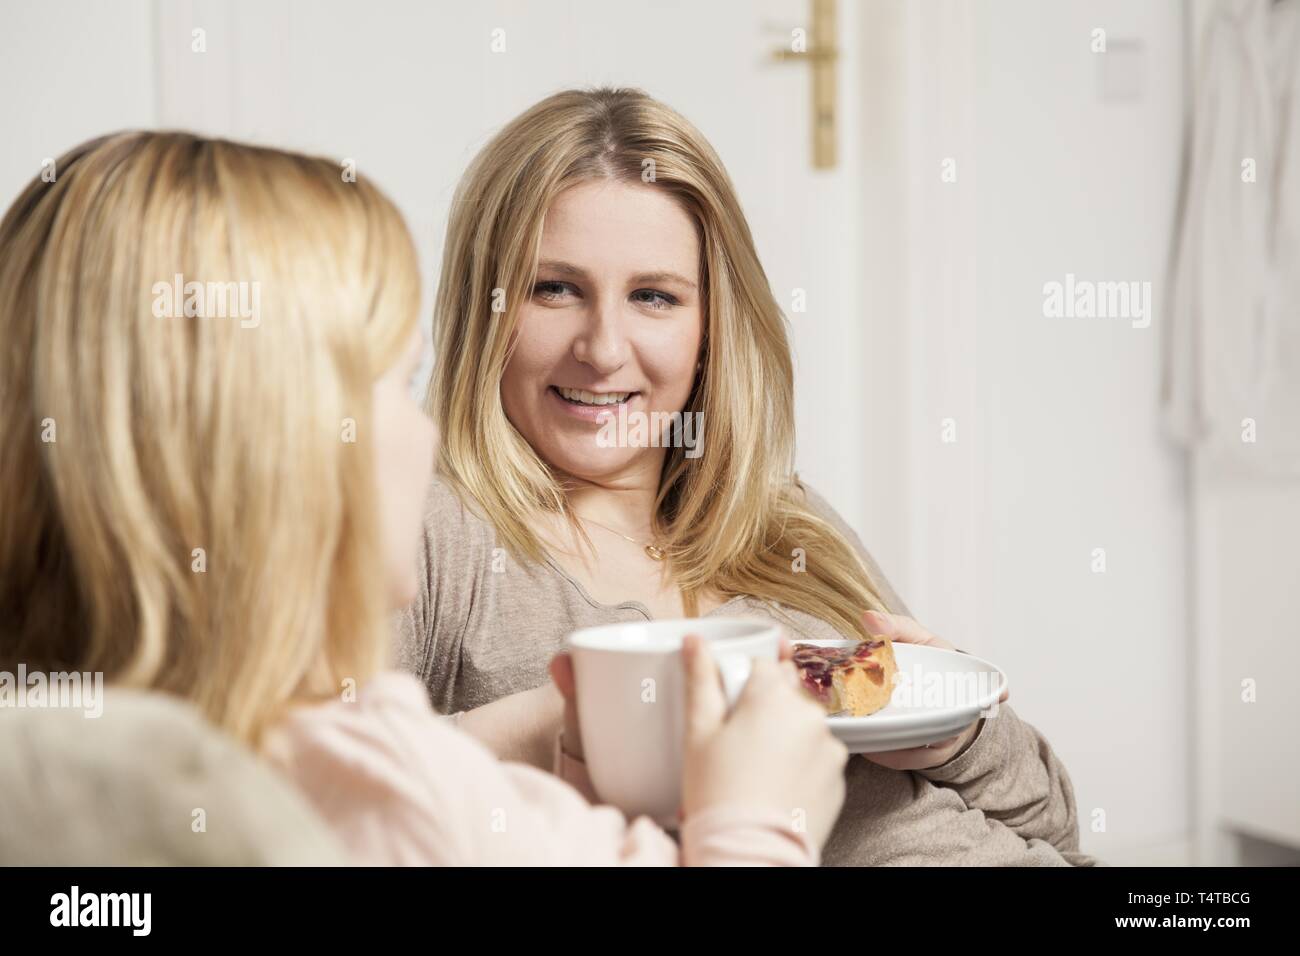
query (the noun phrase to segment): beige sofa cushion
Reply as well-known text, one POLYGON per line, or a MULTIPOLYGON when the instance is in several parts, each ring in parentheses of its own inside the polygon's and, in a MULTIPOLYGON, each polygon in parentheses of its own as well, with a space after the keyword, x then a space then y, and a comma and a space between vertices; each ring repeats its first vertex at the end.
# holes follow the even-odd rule
POLYGON ((342 850, 302 797, 251 752, 208 724, 194 709, 171 696, 112 688, 105 692, 102 716, 91 719, 74 710, 0 707, 0 865, 336 865, 348 862, 342 850))

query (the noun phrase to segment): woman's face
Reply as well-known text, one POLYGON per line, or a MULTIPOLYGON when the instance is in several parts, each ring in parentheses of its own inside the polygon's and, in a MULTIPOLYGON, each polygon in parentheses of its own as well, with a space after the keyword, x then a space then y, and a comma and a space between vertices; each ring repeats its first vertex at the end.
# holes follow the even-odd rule
POLYGON ((423 508, 433 467, 437 440, 436 428, 413 397, 413 377, 419 372, 423 341, 414 331, 406 348, 394 366, 373 386, 373 416, 376 483, 390 604, 394 608, 405 607, 415 596, 417 587, 416 556, 423 525, 423 508))
POLYGON ((561 192, 547 212, 541 243, 537 281, 530 298, 520 309, 514 349, 500 386, 506 416, 545 461, 563 473, 588 481, 607 482, 648 470, 657 478, 665 449, 654 447, 622 447, 597 438, 607 417, 628 414, 628 429, 607 428, 604 436, 633 435, 636 417, 682 411, 693 387, 703 332, 699 270, 700 246, 694 222, 675 201, 654 185, 597 179, 561 192))

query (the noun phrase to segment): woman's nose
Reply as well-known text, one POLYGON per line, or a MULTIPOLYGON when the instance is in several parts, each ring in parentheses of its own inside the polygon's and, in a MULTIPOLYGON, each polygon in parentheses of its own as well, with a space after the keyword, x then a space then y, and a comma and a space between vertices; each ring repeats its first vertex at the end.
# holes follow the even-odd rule
POLYGON ((627 361, 629 346, 617 307, 611 303, 600 303, 594 307, 588 315, 586 325, 574 341, 574 355, 577 360, 591 367, 600 375, 608 375, 622 367, 627 361))

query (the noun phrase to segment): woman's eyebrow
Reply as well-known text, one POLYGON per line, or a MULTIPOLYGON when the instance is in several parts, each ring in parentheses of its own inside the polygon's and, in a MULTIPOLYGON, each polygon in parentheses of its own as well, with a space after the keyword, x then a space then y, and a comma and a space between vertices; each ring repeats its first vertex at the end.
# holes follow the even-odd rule
POLYGON ((538 273, 547 272, 578 278, 587 278, 587 271, 578 266, 561 260, 547 260, 539 260, 537 269, 538 273))
MULTIPOLYGON (((658 270, 636 274, 630 278, 633 284, 650 284, 658 282, 672 282, 693 290, 697 287, 695 282, 678 273, 668 270, 658 270)), ((583 279, 589 279, 589 273, 580 266, 561 260, 546 259, 538 261, 538 274, 547 273, 583 279)))
POLYGON ((696 289, 696 283, 678 273, 670 271, 653 271, 655 272, 642 273, 633 277, 632 281, 637 284, 648 284, 660 282, 672 282, 691 289, 696 289))

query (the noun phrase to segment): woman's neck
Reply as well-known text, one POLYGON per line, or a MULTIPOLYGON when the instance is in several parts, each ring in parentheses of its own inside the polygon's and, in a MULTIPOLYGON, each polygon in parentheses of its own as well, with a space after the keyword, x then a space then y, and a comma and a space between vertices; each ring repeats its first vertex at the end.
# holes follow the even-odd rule
POLYGON ((564 481, 567 501, 571 510, 583 518, 600 523, 633 536, 649 537, 652 529, 661 463, 656 467, 644 467, 620 476, 606 479, 583 479, 567 475, 564 481))

